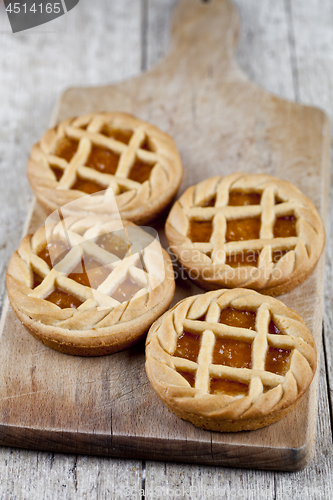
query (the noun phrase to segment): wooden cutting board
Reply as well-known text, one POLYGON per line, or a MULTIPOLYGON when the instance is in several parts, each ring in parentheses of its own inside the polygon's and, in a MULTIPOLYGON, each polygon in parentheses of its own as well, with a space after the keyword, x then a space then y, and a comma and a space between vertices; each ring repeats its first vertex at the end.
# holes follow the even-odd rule
MULTIPOLYGON (((234 434, 205 431, 179 419, 166 409, 152 390, 144 370, 144 344, 111 356, 90 359, 63 355, 44 346, 27 333, 7 303, 3 312, 0 351, 0 444, 45 450, 256 468, 283 470, 295 470, 305 465, 312 457, 315 443, 318 379, 317 375, 306 397, 296 409, 281 421, 261 430, 234 434)), ((166 58, 150 72, 120 84, 103 87, 69 89, 61 97, 55 113, 54 121, 91 111, 127 111, 153 123, 173 136, 182 156, 185 174, 181 190, 207 177, 239 171, 269 173, 292 182, 314 201, 325 221, 328 207, 329 125, 326 115, 320 110, 290 102, 271 95, 251 82, 239 69, 234 59, 233 50, 238 27, 238 15, 229 0, 213 0, 204 3, 197 0, 182 0, 174 15, 171 50, 166 58)), ((315 271, 307 281, 280 299, 301 314, 315 337, 320 353, 323 298, 324 262, 323 256, 315 271)), ((179 276, 175 301, 203 291, 179 276)), ((43 224, 46 214, 35 204, 27 222, 27 230, 32 231, 43 224)), ((159 220, 154 227, 162 229, 164 221, 159 220)), ((161 229, 161 241, 167 244, 161 229)))

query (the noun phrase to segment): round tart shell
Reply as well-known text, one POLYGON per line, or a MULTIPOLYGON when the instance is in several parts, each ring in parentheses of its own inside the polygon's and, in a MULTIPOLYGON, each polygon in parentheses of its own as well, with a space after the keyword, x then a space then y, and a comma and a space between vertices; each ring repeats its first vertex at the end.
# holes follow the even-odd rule
MULTIPOLYGON (((28 178, 32 189, 42 207, 50 214, 61 206, 87 196, 87 193, 70 187, 74 181, 59 182, 56 177, 51 167, 55 163, 54 156, 58 142, 65 136, 79 141, 79 148, 70 163, 74 162, 72 177, 78 174, 77 169, 84 169, 89 179, 92 175, 97 182, 104 178, 103 190, 110 186, 114 192, 120 215, 124 219, 140 224, 146 224, 159 216, 172 203, 182 179, 183 171, 182 163, 176 145, 171 137, 154 126, 129 114, 117 112, 112 113, 95 113, 65 120, 54 128, 47 131, 31 151, 27 169, 28 178), (123 172, 119 178, 117 174, 111 175, 105 175, 85 166, 88 159, 92 145, 109 148, 120 155, 123 172), (138 150, 140 155, 146 158, 147 163, 151 162, 155 165, 149 179, 143 183, 133 183, 123 171, 130 170, 130 166, 135 160, 138 150), (122 131, 131 131, 135 137, 133 145, 126 145, 121 142, 106 137, 100 132, 105 127, 113 128, 122 131), (145 137, 149 140, 155 150, 145 151, 139 147, 145 137), (113 144, 114 150, 107 145, 109 140, 113 144), (88 129, 91 124, 94 130, 88 129), (125 193, 123 183, 127 189, 125 193)), ((101 213, 108 208, 96 208, 96 213, 101 213)))
MULTIPOLYGON (((319 215, 311 200, 292 184, 268 175, 236 173, 225 177, 218 176, 204 181, 187 189, 173 206, 167 219, 165 229, 170 248, 193 281, 205 290, 242 287, 256 290, 261 293, 273 296, 283 294, 299 285, 312 273, 323 251, 325 243, 325 230, 319 215), (269 193, 266 199, 270 196, 280 199, 282 204, 277 210, 284 206, 287 214, 296 214, 299 236, 288 240, 294 240, 293 247, 288 248, 288 252, 275 265, 270 259, 259 267, 244 265, 233 267, 220 261, 215 261, 199 248, 200 244, 193 243, 188 236, 189 221, 191 212, 201 210, 199 205, 220 192, 224 200, 218 209, 225 210, 228 217, 235 218, 232 214, 235 209, 246 211, 255 209, 255 207, 242 207, 228 206, 228 192, 235 191, 269 193)), ((228 246, 238 244, 247 245, 247 250, 259 250, 256 240, 227 243, 209 241, 210 249, 214 252, 214 245, 219 245, 221 251, 227 251, 228 246)), ((274 242, 279 242, 279 248, 284 249, 283 244, 284 238, 266 239, 261 248, 274 250, 274 242)), ((260 205, 258 212, 263 210, 260 205)), ((206 212, 207 207, 201 209, 206 212)))
MULTIPOLYGON (((233 432, 258 429, 278 421, 295 408, 302 399, 312 381, 316 368, 316 349, 313 337, 300 316, 275 298, 263 296, 254 291, 241 289, 214 291, 184 299, 168 311, 151 326, 146 341, 146 373, 154 390, 165 405, 180 418, 191 422, 199 428, 223 432, 233 432), (290 342, 295 342, 295 349, 289 369, 281 382, 266 393, 254 392, 239 398, 230 396, 210 394, 191 385, 175 370, 184 362, 169 352, 177 332, 181 335, 184 320, 197 320, 217 303, 222 309, 229 306, 256 312, 261 306, 267 309, 279 323, 282 333, 290 338, 290 342)), ((250 377, 254 379, 259 374, 263 381, 266 376, 271 377, 270 373, 260 374, 257 369, 250 377)), ((244 368, 239 368, 240 379, 249 375, 244 373, 244 368)))
MULTIPOLYGON (((82 324, 86 320, 91 324, 96 314, 96 323, 103 321, 103 317, 99 317, 95 309, 81 313, 77 329, 72 324, 70 328, 57 327, 57 320, 53 320, 53 316, 57 317, 57 310, 68 312, 67 318, 71 318, 72 309, 62 309, 46 300, 28 296, 33 290, 28 285, 30 279, 31 270, 32 238, 37 237, 41 241, 45 236, 45 231, 43 227, 33 235, 28 235, 24 237, 18 249, 12 256, 9 262, 6 275, 6 282, 8 295, 12 308, 26 329, 37 339, 49 347, 67 354, 83 356, 97 356, 111 354, 130 347, 140 341, 146 334, 153 321, 166 311, 170 304, 174 295, 175 287, 173 267, 169 256, 165 250, 161 248, 164 262, 165 278, 149 295, 148 301, 144 295, 130 300, 128 306, 124 303, 110 310, 116 319, 108 326, 83 329, 82 324), (46 323, 42 321, 46 318, 46 323)), ((131 222, 121 221, 124 226, 135 226, 131 222)))
MULTIPOLYGON (((8 294, 11 305, 18 318, 30 334, 47 346, 65 354, 81 356, 99 356, 112 354, 131 347, 139 342, 146 336, 147 332, 153 321, 163 313, 169 306, 173 298, 174 292, 171 286, 166 292, 165 299, 153 308, 137 318, 122 324, 97 329, 81 330, 79 335, 72 331, 46 325, 38 324, 26 314, 21 311, 15 304, 15 292, 10 296, 9 291, 8 294)), ((7 285, 7 291, 13 286, 13 278, 9 276, 6 281, 7 285)))

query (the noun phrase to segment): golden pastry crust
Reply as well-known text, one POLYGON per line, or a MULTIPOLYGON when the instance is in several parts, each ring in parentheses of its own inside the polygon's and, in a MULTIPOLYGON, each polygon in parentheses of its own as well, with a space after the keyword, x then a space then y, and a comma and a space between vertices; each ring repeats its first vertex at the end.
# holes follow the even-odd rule
POLYGON ((166 224, 166 234, 171 249, 194 281, 206 290, 241 287, 254 289, 273 296, 287 292, 305 280, 314 269, 323 250, 325 242, 325 233, 323 224, 313 203, 292 184, 268 175, 236 173, 225 177, 215 176, 187 189, 171 209, 166 224), (206 234, 206 241, 192 241, 190 231, 193 221, 206 222, 206 229, 211 227, 211 234, 206 234), (233 232, 233 224, 245 221, 243 240, 237 240, 237 229, 233 232), (287 225, 286 236, 280 236, 277 225, 281 222, 287 225), (246 234, 246 222, 256 223, 252 234, 246 234), (244 201, 233 201, 237 198, 250 198, 247 205, 236 205, 244 201))
POLYGON ((129 222, 111 220, 106 216, 71 217, 56 221, 41 228, 34 234, 25 236, 16 252, 12 255, 7 270, 6 280, 9 299, 14 311, 28 331, 47 346, 68 354, 87 356, 110 354, 134 345, 145 335, 149 327, 169 306, 173 297, 175 288, 172 264, 168 255, 156 240, 140 228, 129 222), (122 256, 114 248, 100 247, 99 239, 111 234, 125 249, 122 256), (60 305, 47 299, 58 290, 74 300, 75 306, 60 305), (43 249, 52 247, 53 253, 48 249, 49 261, 43 257, 43 249), (69 248, 57 250, 59 243, 69 248))
POLYGON ((153 388, 166 406, 178 416, 202 428, 218 431, 230 431, 253 430, 270 424, 280 419, 296 406, 310 385, 316 369, 316 348, 310 332, 300 316, 276 299, 262 295, 252 290, 236 289, 215 291, 184 299, 155 322, 150 329, 146 341, 146 371, 153 388), (221 323, 220 316, 228 307, 255 316, 255 327, 249 329, 221 323), (181 338, 187 331, 198 338, 197 359, 184 351, 178 351, 181 338), (216 354, 223 351, 222 344, 229 342, 222 364, 216 364, 216 354), (250 342, 250 359, 242 361, 239 352, 250 342), (214 391, 217 382, 229 384, 226 390, 214 391), (281 355, 285 356, 285 365, 281 365, 281 355), (192 374, 192 384, 188 374, 192 374))
MULTIPOLYGON (((172 201, 181 182, 183 170, 181 160, 173 139, 154 126, 125 113, 94 113, 66 120, 44 134, 39 142, 33 146, 28 164, 28 179, 39 202, 47 212, 51 213, 59 207, 92 193, 109 189, 113 190, 121 217, 139 224, 144 224, 156 218, 172 201), (136 174, 141 167, 144 176, 139 180, 136 174), (105 167, 104 162, 110 162, 109 166, 105 167), (83 186, 89 184, 89 188, 83 186)), ((100 204, 105 191, 99 195, 93 195, 101 198, 100 204)))

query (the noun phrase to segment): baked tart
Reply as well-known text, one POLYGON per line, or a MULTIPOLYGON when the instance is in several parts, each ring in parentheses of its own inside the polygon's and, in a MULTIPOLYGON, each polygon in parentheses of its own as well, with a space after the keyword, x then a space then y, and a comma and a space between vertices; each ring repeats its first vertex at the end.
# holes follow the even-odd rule
POLYGON ((215 176, 187 189, 171 209, 166 224, 166 233, 170 248, 195 282, 205 289, 232 288, 241 287, 254 289, 269 295, 278 295, 292 289, 302 282, 311 274, 324 248, 325 238, 324 226, 313 203, 292 184, 268 175, 236 173, 225 177, 215 176))
POLYGON ((11 258, 7 270, 7 289, 10 302, 19 319, 32 335, 48 346, 64 353, 86 356, 93 356, 113 353, 131 346, 143 338, 151 324, 169 307, 174 294, 175 285, 172 264, 167 253, 153 236, 130 222, 111 220, 108 216, 74 217, 59 218, 41 228, 34 234, 25 236, 18 249, 11 258))
POLYGON ((311 333, 299 315, 274 298, 262 295, 252 290, 235 289, 214 291, 186 298, 156 321, 149 330, 146 342, 146 371, 153 388, 166 406, 178 416, 202 428, 217 431, 237 431, 258 429, 279 420, 296 406, 310 385, 316 369, 316 349, 311 333))
POLYGON ((97 194, 97 199, 101 198, 99 206, 108 190, 112 190, 115 197, 120 214, 123 219, 133 221, 139 224, 144 224, 156 218, 172 201, 181 182, 183 170, 181 160, 173 139, 154 126, 125 113, 95 113, 66 120, 44 134, 38 143, 33 146, 28 163, 28 179, 39 202, 47 212, 51 213, 61 206, 82 198, 87 194, 97 194))

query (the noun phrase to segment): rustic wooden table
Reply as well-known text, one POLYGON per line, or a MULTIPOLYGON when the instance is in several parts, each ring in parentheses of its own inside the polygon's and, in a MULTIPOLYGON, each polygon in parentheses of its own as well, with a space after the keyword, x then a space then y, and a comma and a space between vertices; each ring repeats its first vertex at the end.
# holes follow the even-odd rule
MULTIPOLYGON (((10 256, 19 243, 32 195, 25 173, 26 161, 30 148, 48 125, 58 94, 68 86, 105 84, 133 76, 153 66, 166 53, 169 36, 169 21, 175 0, 124 0, 120 2, 101 0, 93 5, 86 0, 81 0, 78 6, 55 24, 56 33, 32 34, 28 32, 13 35, 0 31, 0 165, 2 181, 0 223, 0 308, 5 296, 4 273, 10 256)), ((328 226, 323 348, 321 356, 317 441, 315 457, 305 469, 295 473, 259 471, 144 461, 55 454, 0 447, 0 499, 69 498, 155 499, 176 498, 227 498, 262 499, 307 498, 326 499, 332 496, 332 410, 331 406, 333 345, 329 335, 332 318, 332 266, 333 247, 328 226)), ((268 0, 264 3, 253 0, 235 0, 240 12, 242 25, 237 58, 243 69, 254 81, 275 94, 304 103, 320 106, 333 117, 333 5, 330 0, 268 0)))

